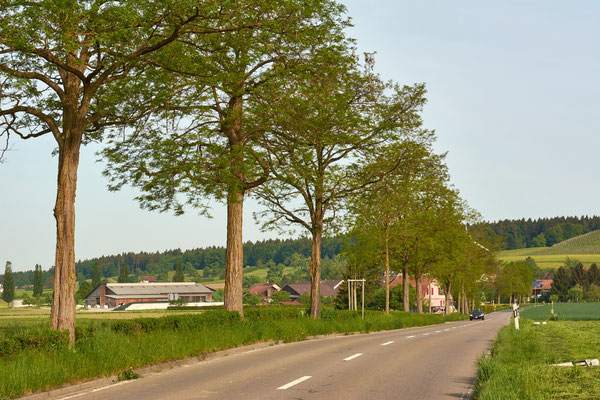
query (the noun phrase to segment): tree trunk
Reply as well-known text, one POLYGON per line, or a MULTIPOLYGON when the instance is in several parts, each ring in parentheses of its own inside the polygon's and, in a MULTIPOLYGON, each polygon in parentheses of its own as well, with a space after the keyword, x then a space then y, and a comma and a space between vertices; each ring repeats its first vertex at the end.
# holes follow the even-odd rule
POLYGON ((501 295, 502 294, 498 293, 498 299, 497 304, 500 304, 501 302, 501 295))
POLYGON ((417 313, 422 314, 423 312, 423 295, 422 291, 421 282, 422 278, 420 272, 416 271, 415 274, 416 296, 417 313))
POLYGON ((311 287, 311 295, 310 316, 316 319, 320 318, 321 314, 320 293, 321 262, 321 253, 322 233, 322 229, 314 229, 312 237, 312 245, 310 269, 311 287))
POLYGON ((451 303, 450 305, 451 289, 451 280, 449 280, 448 283, 447 287, 447 291, 445 293, 445 314, 449 314, 450 313, 450 309, 451 303))
POLYGON ((460 314, 461 313, 463 312, 462 305, 462 289, 458 294, 457 307, 458 305, 457 310, 460 314))
POLYGON ((432 288, 431 281, 432 279, 431 272, 429 269, 428 276, 428 306, 429 310, 428 311, 431 315, 432 311, 432 300, 431 302, 432 296, 432 288))
POLYGON ((57 235, 55 259, 54 284, 54 291, 51 312, 52 327, 55 329, 68 330, 71 345, 75 340, 75 283, 76 279, 75 258, 75 204, 77 177, 77 172, 79 161, 79 153, 81 142, 81 134, 67 132, 64 133, 65 140, 59 143, 59 158, 57 188, 57 196, 54 211, 57 229, 57 235))
POLYGON ((410 282, 409 284, 408 266, 405 264, 403 267, 402 276, 403 274, 403 310, 407 312, 410 311, 410 295, 409 288, 410 282))
POLYGON ((243 318, 243 291, 242 287, 243 283, 243 246, 242 239, 243 205, 244 197, 243 193, 233 191, 228 194, 227 205, 227 236, 226 259, 226 272, 224 294, 224 303, 225 309, 238 312, 243 318))
MULTIPOLYGON (((386 294, 385 313, 389 315, 390 295, 390 271, 389 248, 389 244, 386 236, 385 248, 385 284, 386 294)), ((386 235, 387 237, 387 228, 386 230, 386 235)))

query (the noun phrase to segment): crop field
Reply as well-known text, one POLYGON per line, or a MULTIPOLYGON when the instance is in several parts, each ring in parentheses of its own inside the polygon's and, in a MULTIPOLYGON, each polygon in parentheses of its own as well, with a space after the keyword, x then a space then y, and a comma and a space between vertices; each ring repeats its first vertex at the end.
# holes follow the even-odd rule
POLYGON ((540 268, 551 268, 556 269, 559 267, 564 265, 565 258, 569 257, 570 258, 579 260, 587 268, 593 263, 600 265, 600 254, 569 254, 565 253, 561 254, 541 254, 540 251, 548 248, 529 248, 527 249, 522 249, 503 251, 498 254, 498 258, 505 262, 520 261, 528 257, 532 257, 536 262, 540 268))
MULTIPOLYGON (((558 320, 586 321, 591 320, 600 320, 600 302, 590 302, 588 303, 558 303, 554 304, 554 315, 558 316, 558 320)), ((551 305, 544 305, 525 309, 520 314, 521 317, 541 321, 547 320, 552 316, 551 311, 551 305)))

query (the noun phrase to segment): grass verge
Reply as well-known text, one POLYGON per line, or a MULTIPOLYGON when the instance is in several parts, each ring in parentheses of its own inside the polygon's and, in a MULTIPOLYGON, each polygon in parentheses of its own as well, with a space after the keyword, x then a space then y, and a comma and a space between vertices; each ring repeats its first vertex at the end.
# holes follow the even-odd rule
POLYGON ((240 319, 238 314, 221 310, 212 310, 201 313, 172 315, 159 318, 139 318, 123 320, 77 320, 78 338, 75 346, 70 350, 60 338, 49 342, 44 336, 49 333, 46 323, 4 330, 6 346, 11 346, 11 340, 22 345, 19 349, 8 351, 6 356, 0 356, 0 398, 10 398, 67 384, 115 374, 144 366, 203 354, 258 342, 273 341, 289 342, 303 340, 311 336, 337 333, 366 332, 435 324, 468 318, 460 313, 446 316, 392 312, 388 315, 378 311, 367 311, 363 321, 358 312, 324 309, 320 321, 308 318, 303 308, 270 306, 266 307, 246 308, 244 321, 240 319), (28 342, 44 344, 30 347, 23 346, 28 342))
POLYGON ((501 329, 489 355, 481 357, 478 361, 478 376, 474 394, 475 400, 514 400, 579 399, 598 399, 600 391, 600 367, 555 367, 550 364, 594 358, 600 358, 600 321, 550 321, 545 325, 534 325, 532 320, 522 318, 520 322, 521 329, 517 332, 512 324, 501 329))

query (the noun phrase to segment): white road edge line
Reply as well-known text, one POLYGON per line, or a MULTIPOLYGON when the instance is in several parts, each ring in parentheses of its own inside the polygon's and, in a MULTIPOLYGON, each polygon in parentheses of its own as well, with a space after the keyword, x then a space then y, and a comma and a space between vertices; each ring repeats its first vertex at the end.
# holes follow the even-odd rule
POLYGON ((342 360, 345 361, 349 361, 363 355, 365 353, 357 353, 344 359, 342 360))
POLYGON ((411 336, 406 336, 406 338, 413 338, 416 336, 414 335, 409 335, 411 336))
POLYGON ((66 400, 82 396, 88 394, 87 392, 82 392, 84 393, 81 393, 65 397, 58 399, 61 400, 66 400))
POLYGON ((284 385, 277 388, 277 390, 285 390, 304 381, 309 379, 313 377, 311 376, 304 376, 302 377, 297 379, 284 385))
POLYGON ((91 390, 90 393, 96 392, 107 389, 117 386, 130 383, 133 381, 131 380, 127 380, 129 381, 124 381, 112 384, 91 390))
POLYGON ((380 345, 384 346, 394 343, 394 341, 389 341, 380 345))

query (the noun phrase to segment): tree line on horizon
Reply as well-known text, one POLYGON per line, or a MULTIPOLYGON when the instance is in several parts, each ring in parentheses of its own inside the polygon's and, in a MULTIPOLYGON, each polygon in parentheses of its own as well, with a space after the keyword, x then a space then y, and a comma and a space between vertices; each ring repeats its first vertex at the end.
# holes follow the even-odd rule
POLYGON ((475 225, 487 229, 491 236, 495 235, 500 238, 500 249, 505 250, 539 247, 550 247, 565 240, 600 229, 600 216, 574 216, 570 217, 560 217, 532 219, 509 219, 492 222, 482 222, 475 225))

